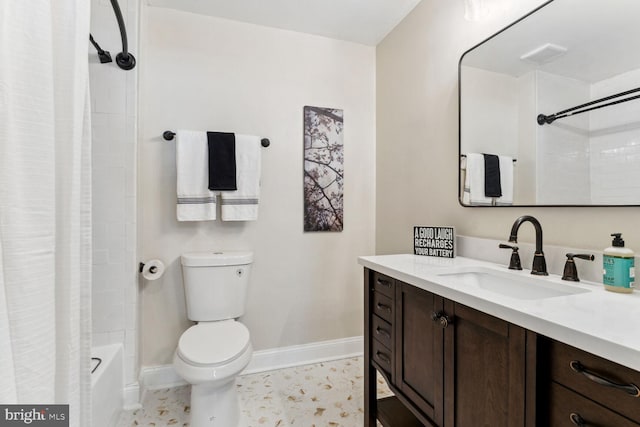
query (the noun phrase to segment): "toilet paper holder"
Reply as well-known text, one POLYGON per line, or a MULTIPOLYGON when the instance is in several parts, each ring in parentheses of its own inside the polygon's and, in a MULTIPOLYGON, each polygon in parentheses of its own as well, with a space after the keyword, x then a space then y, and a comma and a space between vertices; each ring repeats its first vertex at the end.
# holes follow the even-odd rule
MULTIPOLYGON (((150 267, 149 271, 151 274, 155 274, 157 271, 158 267, 154 266, 150 267)), ((142 273, 145 265, 145 263, 141 262, 139 264, 139 273, 142 273)))

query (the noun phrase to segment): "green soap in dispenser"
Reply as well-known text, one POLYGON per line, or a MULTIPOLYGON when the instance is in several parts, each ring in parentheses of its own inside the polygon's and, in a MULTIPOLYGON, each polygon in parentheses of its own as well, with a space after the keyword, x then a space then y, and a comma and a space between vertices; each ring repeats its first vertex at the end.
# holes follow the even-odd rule
POLYGON ((633 250, 624 247, 624 241, 621 237, 621 233, 614 233, 613 236, 612 246, 607 248, 603 252, 603 282, 606 290, 622 293, 629 293, 633 292, 635 276, 635 266, 634 268, 635 255, 633 250))

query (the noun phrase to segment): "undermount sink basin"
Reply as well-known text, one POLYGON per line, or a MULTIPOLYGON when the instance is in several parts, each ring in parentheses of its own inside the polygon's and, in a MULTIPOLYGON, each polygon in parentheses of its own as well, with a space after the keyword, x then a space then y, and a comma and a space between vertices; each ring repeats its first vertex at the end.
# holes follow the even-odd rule
POLYGON ((445 272, 437 275, 447 278, 447 282, 462 287, 474 287, 511 298, 525 300, 533 300, 581 294, 591 290, 568 284, 550 282, 538 277, 494 270, 487 268, 478 267, 476 268, 464 268, 454 271, 445 272))

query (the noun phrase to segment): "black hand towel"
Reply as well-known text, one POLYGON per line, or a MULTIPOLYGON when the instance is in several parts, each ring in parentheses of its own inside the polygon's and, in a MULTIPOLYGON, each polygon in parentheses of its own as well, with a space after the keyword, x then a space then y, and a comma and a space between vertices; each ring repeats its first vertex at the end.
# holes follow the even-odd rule
POLYGON ((208 146, 209 182, 208 186, 209 190, 230 191, 237 190, 236 175, 235 138, 235 133, 211 132, 207 132, 208 146))
POLYGON ((499 158, 497 155, 483 154, 484 158, 485 172, 485 197, 502 197, 500 173, 500 167, 499 158))

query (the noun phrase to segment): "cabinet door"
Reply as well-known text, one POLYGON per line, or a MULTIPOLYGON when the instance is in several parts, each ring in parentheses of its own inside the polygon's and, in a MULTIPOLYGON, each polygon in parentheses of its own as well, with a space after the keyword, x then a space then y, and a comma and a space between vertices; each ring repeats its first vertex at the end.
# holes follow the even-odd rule
POLYGON ((407 398, 409 398, 422 413, 438 425, 442 425, 443 417, 442 389, 443 381, 443 349, 444 331, 432 318, 432 313, 442 311, 443 302, 442 298, 426 291, 397 281, 395 302, 396 306, 395 335, 396 373, 395 384, 407 398))
POLYGON ((525 426, 525 381, 526 375, 525 330, 502 320, 446 299, 444 311, 450 318, 450 324, 445 329, 445 427, 512 427, 525 426))

